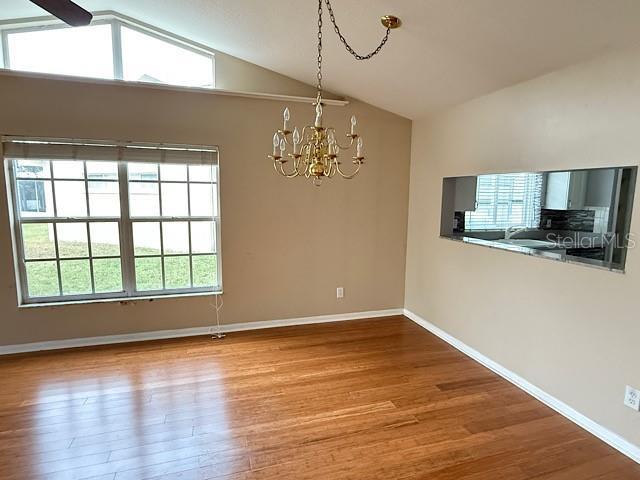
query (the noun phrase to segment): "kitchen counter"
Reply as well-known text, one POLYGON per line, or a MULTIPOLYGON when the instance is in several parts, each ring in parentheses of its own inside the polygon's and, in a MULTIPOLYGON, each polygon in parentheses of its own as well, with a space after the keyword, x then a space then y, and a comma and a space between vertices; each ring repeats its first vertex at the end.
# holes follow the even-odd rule
MULTIPOLYGON (((527 246, 509 243, 505 243, 504 239, 496 240, 488 240, 460 235, 454 236, 441 236, 441 238, 453 241, 476 245, 523 254, 572 264, 582 265, 614 272, 619 273, 624 273, 624 269, 622 269, 617 265, 605 261, 573 256, 566 254, 566 249, 577 248, 579 246, 575 244, 568 246, 563 242, 555 244, 556 246, 549 245, 542 248, 534 248, 527 246)), ((551 244, 554 242, 544 242, 551 244)))

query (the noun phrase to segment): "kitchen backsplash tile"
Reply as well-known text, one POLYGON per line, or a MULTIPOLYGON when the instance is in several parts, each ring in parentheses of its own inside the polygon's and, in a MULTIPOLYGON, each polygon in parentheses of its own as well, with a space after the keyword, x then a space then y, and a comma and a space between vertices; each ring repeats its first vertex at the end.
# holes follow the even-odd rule
POLYGON ((463 211, 455 211, 454 214, 453 232, 460 233, 465 231, 465 212, 463 211))
POLYGON ((610 209, 607 207, 590 207, 586 206, 584 210, 594 211, 595 218, 594 219, 594 233, 604 233, 608 232, 609 224, 609 213, 610 209))
POLYGON ((566 230, 586 232, 594 232, 596 213, 594 210, 561 210, 541 209, 540 228, 544 230, 566 230))

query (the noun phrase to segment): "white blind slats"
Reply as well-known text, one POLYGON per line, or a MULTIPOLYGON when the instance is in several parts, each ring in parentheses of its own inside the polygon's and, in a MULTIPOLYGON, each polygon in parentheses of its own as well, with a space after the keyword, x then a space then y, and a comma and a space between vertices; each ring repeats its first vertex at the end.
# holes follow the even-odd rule
POLYGON ((476 200, 477 206, 475 211, 465 213, 465 230, 499 230, 514 227, 535 228, 539 226, 542 196, 543 178, 542 174, 534 173, 516 173, 510 174, 478 175, 476 200))
POLYGON ((4 141, 2 145, 5 158, 17 159, 60 160, 118 161, 160 163, 217 164, 217 152, 213 146, 209 148, 184 146, 183 147, 158 145, 115 145, 84 143, 57 143, 53 140, 49 143, 41 142, 34 143, 26 141, 4 141))

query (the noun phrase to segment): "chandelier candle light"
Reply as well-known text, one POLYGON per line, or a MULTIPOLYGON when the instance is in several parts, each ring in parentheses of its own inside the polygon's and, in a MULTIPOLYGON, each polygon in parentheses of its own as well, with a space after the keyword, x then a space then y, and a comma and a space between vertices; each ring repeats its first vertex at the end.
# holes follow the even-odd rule
MULTIPOLYGON (((319 186, 324 178, 332 178, 337 172, 342 178, 350 179, 356 176, 365 160, 363 139, 356 132, 357 120, 355 116, 351 117, 349 131, 346 135, 348 145, 342 146, 336 138, 336 130, 332 127, 324 128, 323 123, 322 78, 322 28, 323 0, 318 0, 318 37, 317 78, 317 97, 313 105, 315 109, 315 119, 313 123, 303 127, 301 132, 296 126, 292 132, 290 124, 290 111, 286 107, 283 113, 283 127, 273 135, 273 153, 267 157, 272 160, 275 171, 287 178, 302 176, 312 180, 314 185, 319 186), (342 170, 339 158, 341 151, 350 149, 355 144, 356 148, 352 160, 353 166, 349 172, 342 170), (291 166, 288 170, 286 165, 291 159, 291 166)), ((367 60, 379 53, 387 41, 391 30, 400 27, 400 20, 396 17, 388 15, 381 18, 381 22, 386 29, 386 33, 378 47, 368 55, 360 55, 354 51, 340 31, 335 19, 330 0, 324 0, 335 31, 347 50, 358 60, 367 60)))

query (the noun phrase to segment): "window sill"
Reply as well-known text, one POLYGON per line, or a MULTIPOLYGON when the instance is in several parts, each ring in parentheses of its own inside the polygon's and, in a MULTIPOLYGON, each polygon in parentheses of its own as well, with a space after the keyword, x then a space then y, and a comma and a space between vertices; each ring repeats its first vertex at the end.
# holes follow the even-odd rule
POLYGON ((147 301, 151 302, 157 300, 182 298, 193 297, 214 296, 223 294, 222 290, 213 291, 186 293, 159 295, 129 297, 122 297, 106 298, 79 300, 62 301, 37 303, 25 303, 17 305, 19 309, 27 309, 45 307, 59 307, 73 305, 78 305, 102 303, 120 303, 124 305, 130 303, 142 301, 147 301))

